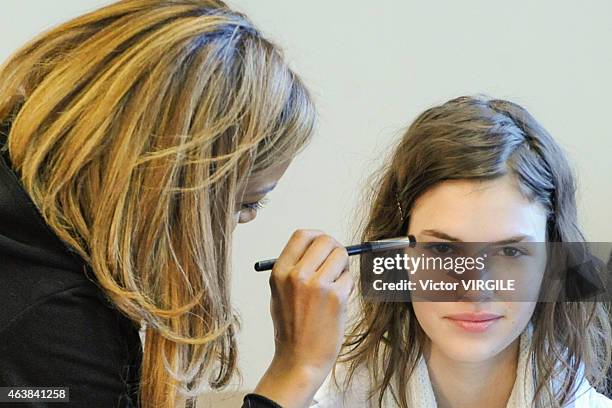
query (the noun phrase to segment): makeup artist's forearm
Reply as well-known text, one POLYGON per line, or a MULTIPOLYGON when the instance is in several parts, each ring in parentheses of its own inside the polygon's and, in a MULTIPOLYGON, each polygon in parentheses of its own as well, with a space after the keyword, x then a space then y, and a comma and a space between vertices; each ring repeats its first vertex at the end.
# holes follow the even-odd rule
POLYGON ((316 392, 325 378, 325 375, 316 371, 304 367, 287 369, 282 363, 273 362, 268 369, 253 392, 266 397, 276 402, 284 408, 305 408, 309 406, 316 392))

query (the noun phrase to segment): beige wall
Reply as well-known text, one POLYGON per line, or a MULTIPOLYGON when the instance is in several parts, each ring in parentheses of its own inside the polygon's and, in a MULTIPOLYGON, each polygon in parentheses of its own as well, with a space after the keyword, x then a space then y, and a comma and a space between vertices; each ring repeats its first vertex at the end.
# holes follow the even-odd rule
POLYGON ((580 214, 590 240, 612 241, 612 128, 609 123, 612 92, 612 24, 612 1, 571 2, 563 1, 409 1, 403 0, 339 1, 236 0, 232 3, 245 11, 271 36, 286 48, 286 53, 318 97, 321 121, 317 137, 308 150, 292 166, 256 222, 238 229, 236 238, 234 293, 244 321, 241 338, 245 388, 254 386, 272 354, 272 325, 267 315, 268 301, 267 277, 252 273, 251 262, 277 254, 291 230, 300 227, 322 228, 347 240, 352 225, 351 212, 358 203, 357 195, 369 174, 379 165, 380 155, 419 111, 459 94, 484 93, 513 100, 525 105, 566 148, 578 174, 580 214))
MULTIPOLYGON (((240 339, 243 382, 235 387, 252 389, 273 354, 267 276, 252 272, 253 261, 277 255, 291 231, 301 227, 324 229, 347 241, 352 225, 351 215, 367 176, 379 165, 380 155, 417 113, 432 105, 461 94, 484 93, 513 100, 526 106, 566 148, 578 174, 581 218, 590 240, 612 241, 612 221, 612 133, 609 121, 610 98, 612 94, 612 54, 609 47, 612 40, 612 1, 592 0, 586 2, 549 0, 541 1, 516 0, 509 2, 483 0, 430 2, 405 0, 353 1, 345 0, 234 0, 230 3, 248 13, 268 35, 285 48, 287 57, 316 94, 321 118, 317 137, 306 152, 291 167, 255 223, 238 228, 235 241, 234 299, 244 321, 240 339)), ((107 2, 96 0, 3 0, 0 18, 0 57, 4 57, 33 34, 55 22, 107 2)), ((222 402, 204 406, 223 407, 222 402)), ((235 401, 225 405, 238 406, 235 401)))

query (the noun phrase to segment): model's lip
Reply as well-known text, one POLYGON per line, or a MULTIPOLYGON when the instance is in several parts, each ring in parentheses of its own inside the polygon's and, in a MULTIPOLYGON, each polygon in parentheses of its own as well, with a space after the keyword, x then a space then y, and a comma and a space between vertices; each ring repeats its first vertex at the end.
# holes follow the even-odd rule
POLYGON ((492 313, 486 313, 480 312, 478 313, 463 313, 453 314, 445 317, 452 320, 460 321, 475 322, 482 322, 487 321, 494 320, 504 317, 498 314, 492 313))

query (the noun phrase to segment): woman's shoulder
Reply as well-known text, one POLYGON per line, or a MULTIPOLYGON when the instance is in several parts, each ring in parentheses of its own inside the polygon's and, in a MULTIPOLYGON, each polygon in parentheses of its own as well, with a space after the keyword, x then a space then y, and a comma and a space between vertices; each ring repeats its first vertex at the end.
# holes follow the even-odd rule
POLYGON ((607 397, 603 394, 597 392, 597 390, 590 385, 587 381, 584 381, 576 393, 576 396, 574 400, 574 408, 612 408, 612 400, 607 397))
POLYGON ((604 395, 596 392, 597 391, 593 391, 591 394, 589 403, 584 407, 597 408, 612 408, 612 400, 608 398, 604 395))
MULTIPOLYGON (((376 392, 371 391, 377 388, 370 368, 364 365, 357 366, 353 371, 344 364, 338 364, 335 375, 328 377, 315 396, 311 408, 370 408, 379 407, 379 399, 383 408, 396 408, 398 405, 392 393, 388 390, 381 396, 380 391, 376 392), (346 381, 350 374, 350 381, 346 381)), ((413 371, 407 381, 406 390, 409 406, 413 408, 428 408, 437 406, 435 396, 432 388, 424 358, 420 357, 417 361, 413 371)))

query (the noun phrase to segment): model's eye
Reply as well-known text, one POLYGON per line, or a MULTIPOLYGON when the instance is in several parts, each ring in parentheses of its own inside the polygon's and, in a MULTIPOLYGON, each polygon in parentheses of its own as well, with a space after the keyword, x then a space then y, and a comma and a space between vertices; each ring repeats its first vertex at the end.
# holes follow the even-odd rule
POLYGON ((502 256, 516 258, 521 256, 526 255, 526 251, 520 248, 509 246, 505 246, 501 248, 494 254, 496 255, 500 255, 502 256))
POLYGON ((455 251, 455 246, 452 245, 447 243, 431 243, 426 246, 426 248, 437 254, 449 254, 455 251))

